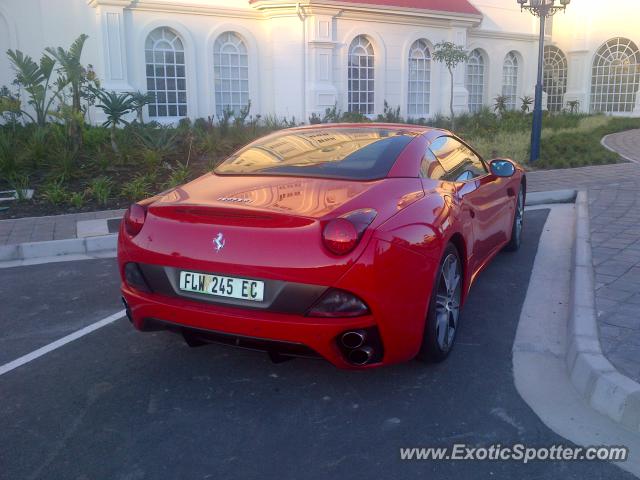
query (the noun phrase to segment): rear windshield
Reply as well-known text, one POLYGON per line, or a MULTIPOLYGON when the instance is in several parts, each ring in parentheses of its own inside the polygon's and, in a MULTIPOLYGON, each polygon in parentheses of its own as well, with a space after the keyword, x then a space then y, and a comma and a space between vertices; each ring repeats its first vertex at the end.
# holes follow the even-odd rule
POLYGON ((320 128, 279 132, 255 141, 231 156, 215 169, 215 174, 226 175, 258 175, 320 177, 355 180, 372 180, 386 177, 400 153, 417 134, 411 132, 380 128, 320 128))

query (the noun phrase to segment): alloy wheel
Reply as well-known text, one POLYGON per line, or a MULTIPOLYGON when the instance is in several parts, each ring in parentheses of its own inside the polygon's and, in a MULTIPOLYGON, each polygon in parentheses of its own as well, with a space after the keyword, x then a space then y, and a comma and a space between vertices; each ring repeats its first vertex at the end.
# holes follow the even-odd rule
POLYGON ((456 333, 460 311, 461 285, 461 277, 459 261, 455 255, 449 254, 442 263, 442 265, 436 298, 435 312, 436 316, 436 340, 440 349, 444 352, 448 351, 451 347, 456 333))
POLYGON ((522 190, 519 191, 517 202, 515 216, 515 229, 516 229, 515 233, 519 242, 522 230, 524 217, 524 196, 522 190))

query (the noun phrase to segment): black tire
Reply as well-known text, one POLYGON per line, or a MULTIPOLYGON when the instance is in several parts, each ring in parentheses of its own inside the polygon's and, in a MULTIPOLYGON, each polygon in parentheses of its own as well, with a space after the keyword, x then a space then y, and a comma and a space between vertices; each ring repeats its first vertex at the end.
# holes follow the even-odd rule
POLYGON ((448 244, 444 251, 442 258, 439 264, 437 274, 431 294, 424 332, 422 347, 418 355, 418 359, 429 362, 441 362, 448 356, 453 347, 460 322, 460 304, 463 280, 462 271, 462 265, 458 251, 453 244, 448 244), (455 279, 454 292, 447 284, 446 278, 452 279, 451 273, 447 274, 446 270, 451 271, 451 261, 455 261, 455 279))
POLYGON ((516 198, 516 207, 513 220, 510 240, 504 248, 504 250, 512 252, 516 251, 520 248, 522 236, 522 232, 524 228, 524 189, 522 184, 516 198))

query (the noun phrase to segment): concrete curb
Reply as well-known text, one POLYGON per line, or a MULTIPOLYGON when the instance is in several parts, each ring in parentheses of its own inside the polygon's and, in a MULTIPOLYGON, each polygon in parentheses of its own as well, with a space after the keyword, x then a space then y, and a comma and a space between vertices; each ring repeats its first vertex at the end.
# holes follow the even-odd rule
POLYGON ((525 206, 532 206, 549 204, 568 203, 574 203, 577 195, 577 190, 556 190, 554 191, 527 192, 525 206))
POLYGON ((609 134, 602 137, 600 142, 603 147, 608 150, 619 155, 619 156, 632 163, 638 163, 637 160, 636 160, 621 153, 615 149, 607 145, 606 140, 609 136, 614 135, 622 132, 619 132, 615 133, 609 134))
POLYGON ((600 346, 595 303, 595 283, 591 252, 588 198, 586 191, 579 191, 576 200, 576 233, 572 284, 571 288, 570 311, 567 335, 566 362, 571 382, 588 404, 599 412, 632 431, 636 432, 640 431, 640 384, 618 372, 603 354, 600 346))
POLYGON ((117 233, 112 235, 60 240, 37 242, 28 242, 19 244, 0 246, 0 262, 9 262, 36 259, 37 258, 52 258, 70 255, 93 255, 116 250, 117 242, 117 233))

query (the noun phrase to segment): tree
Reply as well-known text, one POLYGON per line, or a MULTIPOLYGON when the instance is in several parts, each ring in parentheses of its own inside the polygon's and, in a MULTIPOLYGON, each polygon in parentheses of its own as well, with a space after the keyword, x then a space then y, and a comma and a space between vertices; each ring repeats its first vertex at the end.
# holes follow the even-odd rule
POLYGON ((127 125, 129 122, 125 120, 125 116, 135 110, 134 104, 131 93, 123 93, 109 92, 97 89, 94 89, 94 93, 99 102, 95 105, 99 108, 106 114, 107 119, 103 124, 104 127, 110 127, 110 131, 111 145, 114 153, 119 154, 116 138, 116 133, 117 127, 121 124, 127 125))
POLYGON ((81 88, 83 83, 86 79, 86 71, 80 61, 84 44, 88 37, 86 34, 81 34, 72 44, 68 50, 59 47, 55 48, 51 47, 47 47, 45 51, 53 60, 58 62, 60 75, 59 80, 62 85, 69 85, 71 90, 72 108, 73 112, 77 113, 81 112, 81 88))
POLYGON ((433 56, 434 61, 444 63, 449 71, 450 79, 450 108, 452 129, 454 129, 454 121, 453 98, 454 80, 453 71, 457 66, 458 64, 466 62, 468 59, 468 53, 464 48, 451 42, 445 41, 435 45, 433 56))
POLYGON ((42 56, 38 64, 29 56, 18 50, 8 50, 7 54, 11 62, 16 73, 15 84, 24 89, 28 95, 28 99, 27 103, 34 109, 35 117, 23 110, 22 113, 28 117, 35 123, 40 126, 45 126, 52 104, 58 92, 51 92, 51 78, 56 61, 45 55, 42 56))
POLYGON ((143 107, 154 102, 155 102, 155 94, 151 92, 144 93, 140 91, 135 92, 131 93, 131 97, 133 109, 135 110, 137 119, 140 124, 144 124, 143 117, 143 107))
POLYGON ((49 47, 44 50, 48 56, 58 64, 58 78, 57 82, 59 90, 60 111, 69 127, 69 136, 77 149, 82 143, 81 126, 84 120, 85 110, 82 105, 82 98, 88 99, 92 103, 94 98, 89 92, 95 91, 92 87, 99 87, 99 82, 92 69, 85 69, 81 62, 82 51, 85 43, 88 38, 87 34, 81 34, 71 45, 67 51, 61 47, 49 47), (71 102, 70 107, 65 103, 65 94, 68 86, 71 102))

